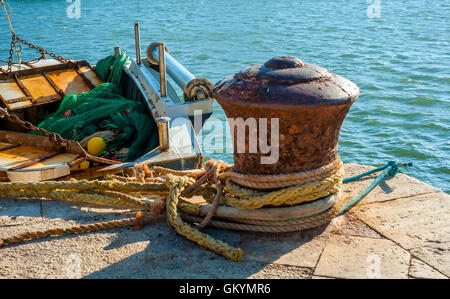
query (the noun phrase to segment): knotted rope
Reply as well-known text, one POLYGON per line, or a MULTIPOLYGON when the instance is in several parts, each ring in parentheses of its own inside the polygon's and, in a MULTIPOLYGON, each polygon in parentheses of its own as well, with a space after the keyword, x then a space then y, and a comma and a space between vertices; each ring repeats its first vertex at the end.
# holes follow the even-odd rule
POLYGON ((184 236, 188 239, 195 242, 201 246, 204 247, 233 261, 239 261, 242 256, 242 250, 239 248, 234 248, 223 242, 215 239, 206 234, 202 233, 183 221, 177 211, 178 199, 184 188, 188 186, 189 181, 184 177, 174 177, 168 174, 168 184, 173 185, 166 200, 167 208, 167 219, 169 224, 180 234, 184 236))
POLYGON ((245 185, 246 177, 241 174, 233 173, 232 166, 220 161, 209 160, 203 169, 184 171, 176 171, 159 167, 148 168, 145 164, 137 165, 135 170, 144 172, 144 178, 127 178, 112 176, 107 180, 58 181, 19 183, 0 183, 0 193, 6 197, 20 199, 36 198, 111 206, 139 210, 137 217, 64 228, 57 228, 41 231, 30 231, 0 240, 0 247, 43 238, 133 226, 139 227, 155 219, 165 210, 168 223, 180 234, 202 246, 233 261, 239 261, 242 256, 242 251, 199 231, 206 225, 222 228, 256 232, 287 232, 313 228, 326 223, 358 202, 380 182, 385 175, 395 175, 400 167, 412 166, 409 164, 400 164, 391 161, 385 166, 351 178, 343 179, 344 172, 341 160, 334 161, 335 169, 328 165, 321 170, 315 170, 309 173, 318 179, 313 181, 301 173, 268 177, 256 176, 249 176, 246 182, 258 182, 261 190, 250 189, 239 185, 232 178, 236 178, 245 185), (345 203, 340 197, 342 182, 353 181, 380 170, 384 170, 368 188, 352 201, 345 203), (189 203, 186 198, 201 194, 210 205, 189 203), (288 180, 301 184, 274 190, 267 190, 267 183, 271 186, 284 186, 288 180), (165 196, 165 200, 151 199, 142 196, 148 194, 165 196), (199 217, 206 206, 209 209, 204 219, 199 217), (199 223, 195 228, 182 220, 199 223), (213 218, 218 208, 220 212, 217 219, 213 218), (248 211, 246 217, 242 216, 243 211, 248 211))
POLYGON ((156 219, 156 218, 160 211, 156 209, 153 213, 144 215, 140 212, 137 213, 136 217, 97 223, 75 226, 68 228, 53 228, 42 231, 29 231, 4 239, 0 239, 0 247, 7 245, 11 245, 21 243, 27 241, 36 240, 50 237, 54 237, 66 235, 78 234, 90 232, 94 232, 109 229, 114 229, 134 226, 139 227, 146 223, 150 222, 156 219))

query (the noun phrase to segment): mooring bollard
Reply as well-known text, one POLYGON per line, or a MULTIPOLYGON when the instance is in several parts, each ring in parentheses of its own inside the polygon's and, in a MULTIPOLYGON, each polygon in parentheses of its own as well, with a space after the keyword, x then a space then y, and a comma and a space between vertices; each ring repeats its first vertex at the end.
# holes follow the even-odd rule
POLYGON ((338 138, 343 121, 350 107, 359 95, 359 89, 356 84, 319 66, 305 63, 297 58, 289 56, 279 56, 271 59, 265 63, 252 66, 222 80, 214 86, 213 95, 223 108, 228 118, 234 142, 234 171, 246 174, 258 174, 262 175, 290 173, 314 170, 331 164, 338 159, 338 138), (268 157, 267 148, 270 144, 271 150, 278 150, 279 158, 272 163, 261 163, 261 158, 268 157), (271 129, 278 124, 280 130, 274 135, 271 129))

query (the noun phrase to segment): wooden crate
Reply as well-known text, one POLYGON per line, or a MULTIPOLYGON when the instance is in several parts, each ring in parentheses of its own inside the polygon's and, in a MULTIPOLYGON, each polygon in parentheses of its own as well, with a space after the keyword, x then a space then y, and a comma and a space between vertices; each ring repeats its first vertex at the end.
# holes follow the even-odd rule
MULTIPOLYGON (((70 63, 65 63, 52 59, 48 59, 20 65, 16 64, 12 66, 12 72, 8 73, 0 73, 0 103, 11 111, 19 110, 44 104, 60 101, 68 94, 79 94, 83 92, 89 91, 102 82, 89 63, 85 61, 73 61, 70 63)), ((1 69, 6 71, 6 66, 2 66, 1 69)))

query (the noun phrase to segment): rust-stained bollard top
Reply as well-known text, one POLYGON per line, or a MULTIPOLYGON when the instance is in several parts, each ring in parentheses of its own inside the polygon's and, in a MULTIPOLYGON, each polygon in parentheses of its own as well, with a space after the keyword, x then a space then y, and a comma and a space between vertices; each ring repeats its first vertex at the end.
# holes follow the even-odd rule
POLYGON ((252 174, 271 174, 290 173, 319 168, 329 164, 337 159, 337 148, 340 129, 343 121, 351 105, 359 97, 359 89, 356 84, 319 66, 306 63, 295 57, 287 56, 279 56, 271 59, 265 63, 251 66, 218 82, 214 87, 213 96, 222 106, 229 120, 230 128, 233 134, 235 171, 252 174), (239 148, 239 117, 245 122, 245 146, 239 148), (276 122, 278 118, 279 130, 278 141, 271 128, 276 129, 276 122), (267 157, 275 155, 278 150, 278 156, 275 162, 267 157), (265 129, 264 119, 268 119, 266 134, 261 134, 265 129), (267 158, 263 164, 261 157, 267 158), (251 126, 256 122, 256 128, 251 126), (257 143, 257 151, 254 150, 257 143))

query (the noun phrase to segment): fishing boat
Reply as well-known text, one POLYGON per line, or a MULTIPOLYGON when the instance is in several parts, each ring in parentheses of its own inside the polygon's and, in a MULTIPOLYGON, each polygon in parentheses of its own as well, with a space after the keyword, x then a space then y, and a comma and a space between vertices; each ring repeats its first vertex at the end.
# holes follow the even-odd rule
MULTIPOLYGON (((212 113, 212 83, 206 79, 196 77, 173 57, 164 43, 156 41, 147 47, 145 60, 141 58, 140 32, 138 23, 135 24, 135 33, 136 55, 134 59, 127 59, 120 65, 119 76, 116 80, 121 88, 123 98, 143 104, 139 112, 150 116, 146 121, 146 128, 154 128, 145 134, 149 137, 142 148, 151 149, 126 163, 120 160, 92 155, 79 142, 62 137, 58 134, 37 126, 42 120, 37 115, 43 111, 49 114, 56 110, 67 95, 79 95, 93 90, 104 82, 96 71, 96 67, 85 60, 66 59, 22 39, 16 35, 10 22, 12 37, 10 57, 0 69, 0 177, 1 181, 37 181, 85 177, 90 173, 97 176, 103 173, 114 173, 144 161, 149 165, 158 165, 180 170, 197 168, 202 165, 203 154, 196 137, 203 124, 212 113), (28 46, 40 52, 40 58, 28 61, 20 61, 21 46, 28 46), (17 53, 19 61, 13 61, 13 53, 17 53), (87 161, 91 163, 82 168, 81 165, 87 161), (183 95, 178 95, 177 90, 182 90, 183 95), (27 134, 31 129, 36 135, 27 134)), ((114 61, 121 59, 125 55, 119 47, 114 47, 114 61)), ((105 77, 111 76, 114 66, 110 65, 105 77)), ((71 117, 73 112, 69 110, 64 117, 71 117)))

